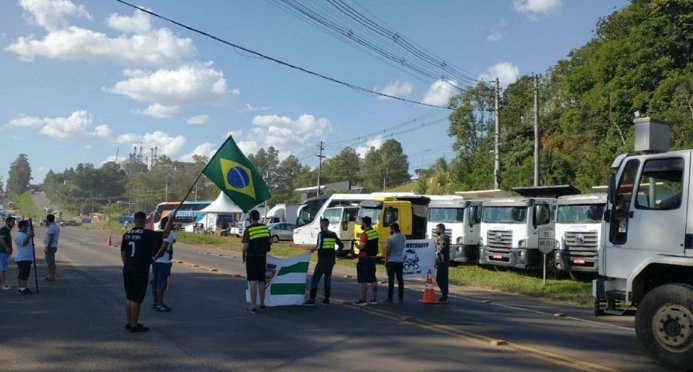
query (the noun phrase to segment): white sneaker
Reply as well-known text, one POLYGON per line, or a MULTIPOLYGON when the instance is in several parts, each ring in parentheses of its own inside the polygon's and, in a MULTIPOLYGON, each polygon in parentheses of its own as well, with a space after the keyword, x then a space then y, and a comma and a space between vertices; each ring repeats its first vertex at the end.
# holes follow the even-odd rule
POLYGON ((11 288, 11 286, 7 284, 4 285, 2 285, 2 287, 0 287, 2 290, 10 290, 11 288))

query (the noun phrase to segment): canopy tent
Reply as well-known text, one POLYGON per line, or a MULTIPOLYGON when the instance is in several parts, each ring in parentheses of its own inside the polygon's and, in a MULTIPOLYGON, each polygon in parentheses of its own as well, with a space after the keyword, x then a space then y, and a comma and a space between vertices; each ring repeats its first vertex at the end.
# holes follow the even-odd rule
POLYGON ((237 206, 224 192, 220 192, 219 196, 208 206, 199 212, 206 213, 233 214, 238 213, 243 213, 239 206, 237 206))

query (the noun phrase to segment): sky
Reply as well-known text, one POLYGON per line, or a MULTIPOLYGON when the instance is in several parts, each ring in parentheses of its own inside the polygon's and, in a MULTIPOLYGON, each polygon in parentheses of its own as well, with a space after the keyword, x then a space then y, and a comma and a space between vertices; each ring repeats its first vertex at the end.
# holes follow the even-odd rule
POLYGON ((347 87, 251 54, 132 8, 114 0, 2 0, 0 6, 0 114, 5 162, 0 162, 0 175, 6 181, 10 163, 21 153, 27 154, 35 183, 41 183, 49 169, 59 173, 80 163, 91 163, 98 167, 107 161, 124 161, 135 147, 149 163, 156 147, 156 156, 166 155, 176 160, 191 161, 193 154, 211 156, 230 134, 246 154, 274 145, 282 158, 294 154, 306 165, 317 166, 319 143, 324 141, 324 155, 330 157, 349 145, 361 154, 394 137, 409 157, 411 175, 418 168, 429 166, 441 157, 451 160, 453 139, 447 136, 449 110, 430 106, 445 106, 449 97, 478 80, 499 79, 502 88, 524 74, 541 73, 593 38, 597 20, 628 4, 627 0, 302 0, 293 4, 328 21, 352 39, 325 31, 318 23, 297 16, 288 0, 134 0, 136 5, 244 48, 351 85, 412 101, 406 102, 347 87), (353 42, 359 40, 380 48, 399 65, 353 42), (346 16, 356 10, 363 23, 346 16), (417 71, 405 67, 416 63, 417 71))

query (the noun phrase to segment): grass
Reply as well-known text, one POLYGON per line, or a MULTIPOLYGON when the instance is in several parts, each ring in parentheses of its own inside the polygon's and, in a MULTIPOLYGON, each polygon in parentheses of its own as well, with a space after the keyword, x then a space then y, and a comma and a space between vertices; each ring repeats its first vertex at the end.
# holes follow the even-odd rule
POLYGON ((38 209, 34 203, 30 192, 25 192, 14 198, 15 208, 19 209, 18 215, 29 217, 36 220, 45 215, 45 214, 42 210, 38 209))

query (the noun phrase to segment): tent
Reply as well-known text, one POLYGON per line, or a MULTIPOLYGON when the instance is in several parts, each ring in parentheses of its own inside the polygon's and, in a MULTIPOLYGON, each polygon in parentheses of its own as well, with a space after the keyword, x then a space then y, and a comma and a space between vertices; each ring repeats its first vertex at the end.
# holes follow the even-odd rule
MULTIPOLYGON (((204 219, 198 222, 203 222, 205 227, 216 232, 219 215, 235 215, 243 213, 239 206, 236 205, 227 195, 222 192, 219 195, 209 206, 199 211, 204 214, 204 219)), ((189 229, 191 233, 194 229, 194 225, 190 225, 189 229)), ((188 231, 187 227, 185 231, 188 231)))
POLYGON ((232 214, 240 213, 244 213, 224 192, 220 192, 219 196, 208 206, 199 212, 206 213, 232 214))

